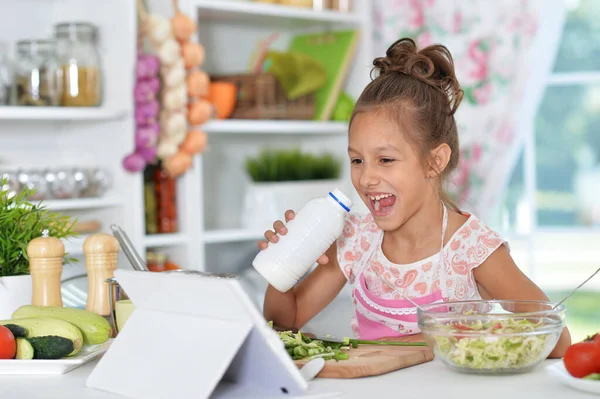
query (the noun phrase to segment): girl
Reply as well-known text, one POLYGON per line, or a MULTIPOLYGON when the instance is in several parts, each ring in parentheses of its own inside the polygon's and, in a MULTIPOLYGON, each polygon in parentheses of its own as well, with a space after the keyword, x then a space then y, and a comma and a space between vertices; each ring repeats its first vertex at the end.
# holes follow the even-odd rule
MULTIPOLYGON (((445 46, 433 45, 418 51, 412 39, 401 39, 389 47, 385 57, 375 58, 374 65, 380 74, 368 84, 359 98, 350 121, 348 152, 351 164, 351 181, 370 211, 367 215, 348 215, 342 236, 318 259, 318 267, 290 291, 283 293, 269 286, 265 295, 264 316, 276 325, 287 328, 300 328, 328 305, 348 282, 352 283, 355 314, 351 321, 354 334, 363 339, 399 338, 422 341, 416 321, 416 308, 398 294, 397 289, 420 305, 441 301, 479 299, 548 300, 545 294, 519 270, 509 254, 508 244, 474 215, 461 212, 443 191, 443 183, 458 165, 459 141, 454 115, 464 95, 455 76, 453 58, 445 46)), ((277 220, 258 246, 263 249, 287 232, 285 224, 277 220)), ((571 340, 566 327, 550 357, 562 357, 571 340)), ((286 223, 295 216, 291 210, 285 214, 286 223)))

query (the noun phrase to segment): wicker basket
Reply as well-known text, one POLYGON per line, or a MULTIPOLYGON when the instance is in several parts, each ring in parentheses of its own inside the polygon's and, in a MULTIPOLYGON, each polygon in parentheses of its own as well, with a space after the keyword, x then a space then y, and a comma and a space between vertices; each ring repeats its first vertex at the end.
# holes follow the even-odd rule
POLYGON ((274 75, 266 73, 259 74, 246 74, 211 76, 211 80, 216 81, 226 81, 235 83, 238 89, 237 103, 230 119, 292 119, 301 120, 312 119, 315 114, 315 104, 313 95, 303 96, 294 100, 288 100, 283 89, 276 79, 274 75))

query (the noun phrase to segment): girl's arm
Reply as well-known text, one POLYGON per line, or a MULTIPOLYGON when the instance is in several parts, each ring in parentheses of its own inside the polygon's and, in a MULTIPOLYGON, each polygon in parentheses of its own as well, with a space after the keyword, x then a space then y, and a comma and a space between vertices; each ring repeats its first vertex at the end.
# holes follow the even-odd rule
MULTIPOLYGON (((540 300, 545 301, 549 300, 545 293, 524 274, 517 266, 510 255, 508 250, 503 244, 487 258, 485 262, 473 270, 474 276, 477 283, 483 288, 482 292, 484 296, 490 296, 485 299, 511 300, 540 300)), ((562 358, 566 350, 571 344, 571 339, 569 331, 565 326, 557 344, 549 356, 551 358, 562 358)))
POLYGON ((335 243, 326 251, 327 263, 321 264, 292 289, 285 293, 279 291, 269 285, 266 292, 264 303, 264 316, 267 321, 272 321, 275 326, 292 329, 298 329, 302 327, 322 310, 335 298, 345 285, 346 279, 338 264, 337 257, 337 247, 335 243))
MULTIPOLYGON (((279 291, 269 285, 266 292, 263 309, 263 314, 266 320, 272 321, 275 326, 284 328, 299 329, 328 305, 338 294, 346 283, 346 279, 339 266, 337 259, 337 246, 335 241, 329 248, 316 262, 320 265, 292 289, 285 293, 279 291)), ((273 225, 273 229, 265 232, 266 241, 260 241, 257 246, 262 250, 267 248, 268 242, 276 244, 279 239, 277 234, 283 235, 287 234, 287 228, 282 221, 276 221, 273 225)), ((291 209, 285 212, 286 223, 294 218, 295 214, 291 209)))

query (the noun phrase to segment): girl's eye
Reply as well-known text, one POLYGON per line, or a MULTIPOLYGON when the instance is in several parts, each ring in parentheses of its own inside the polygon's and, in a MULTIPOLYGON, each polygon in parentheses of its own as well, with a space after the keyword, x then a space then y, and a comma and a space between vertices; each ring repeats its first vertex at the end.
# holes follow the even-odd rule
POLYGON ((392 163, 394 160, 390 158, 381 158, 381 162, 384 163, 392 163))
POLYGON ((353 164, 361 164, 363 161, 360 159, 355 159, 357 158, 351 160, 352 165, 353 164))

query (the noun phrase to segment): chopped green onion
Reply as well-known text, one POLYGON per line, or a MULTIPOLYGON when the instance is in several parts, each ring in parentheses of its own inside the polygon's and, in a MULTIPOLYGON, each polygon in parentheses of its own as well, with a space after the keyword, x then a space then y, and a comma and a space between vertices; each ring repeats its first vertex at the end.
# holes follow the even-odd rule
MULTIPOLYGON (((295 333, 291 331, 279 331, 278 334, 283 343, 286 350, 293 360, 297 360, 304 359, 309 360, 321 357, 327 360, 331 359, 336 361, 350 359, 347 351, 351 348, 357 348, 359 344, 379 345, 400 346, 425 346, 426 342, 410 342, 388 341, 373 341, 353 339, 345 337, 342 342, 334 342, 330 341, 313 339, 299 332, 295 333)), ((273 327, 270 321, 269 326, 273 327)))

